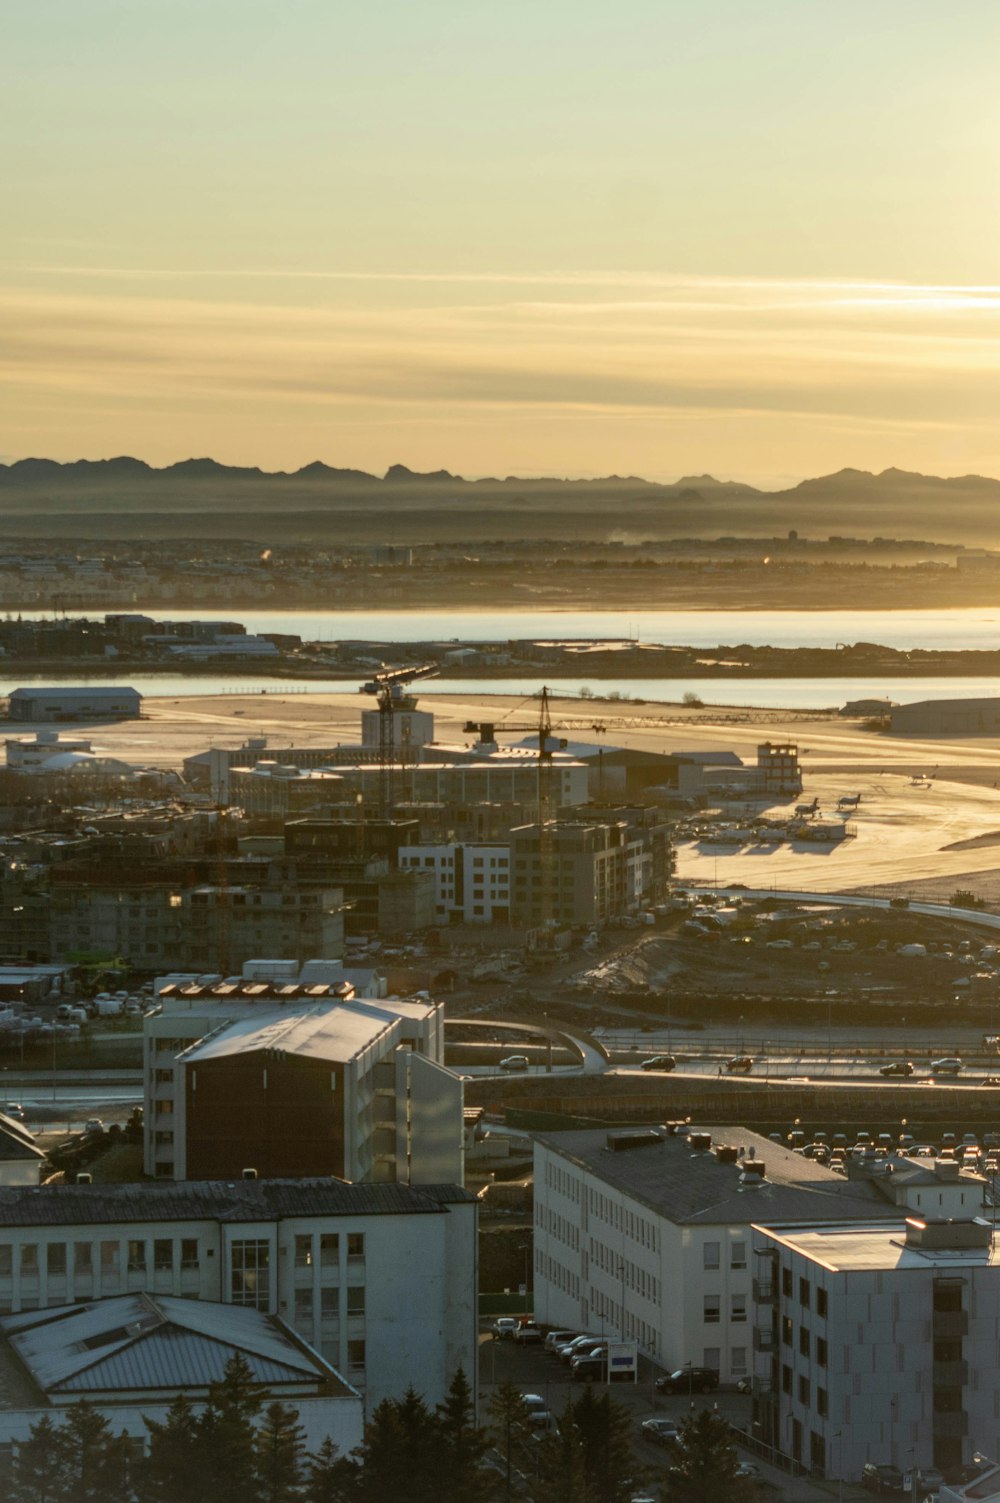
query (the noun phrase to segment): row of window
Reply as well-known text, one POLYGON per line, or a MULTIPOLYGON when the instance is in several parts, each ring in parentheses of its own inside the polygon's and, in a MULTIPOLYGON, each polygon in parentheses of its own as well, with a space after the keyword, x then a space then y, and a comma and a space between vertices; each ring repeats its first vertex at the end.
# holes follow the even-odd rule
MULTIPOLYGON (((721 1299, 719 1295, 705 1295, 703 1317, 705 1323, 719 1323, 721 1319, 721 1299)), ((742 1294, 731 1296, 729 1318, 731 1322, 742 1323, 747 1322, 747 1296, 742 1294)))
MULTIPOLYGON (((16 1270, 21 1279, 36 1277, 40 1274, 43 1260, 47 1278, 65 1277, 71 1268, 75 1276, 91 1276, 99 1266, 102 1276, 120 1275, 122 1264, 122 1244, 120 1240, 105 1240, 95 1243, 90 1241, 56 1242, 45 1244, 23 1243, 17 1248, 8 1243, 0 1243, 0 1277, 12 1277, 16 1270)), ((177 1261, 182 1271, 199 1269, 198 1239, 155 1239, 152 1244, 152 1266, 155 1271, 173 1272, 177 1261)), ((128 1240, 125 1246, 125 1265, 129 1273, 146 1273, 149 1267, 148 1256, 149 1244, 144 1240, 128 1240)))
MULTIPOLYGON (((813 1308, 812 1296, 813 1292, 810 1282, 806 1277, 800 1277, 798 1281, 798 1302, 805 1309, 813 1308)), ((826 1289, 817 1286, 815 1290, 815 1312, 822 1318, 826 1318, 828 1310, 828 1297, 826 1289)), ((786 1266, 782 1268, 782 1295, 790 1300, 793 1296, 793 1277, 791 1269, 786 1266)))
MULTIPOLYGON (((708 1241, 703 1244, 703 1266, 705 1270, 718 1270, 721 1265, 721 1243, 717 1241, 708 1241)), ((734 1270, 747 1269, 747 1245, 745 1241, 736 1240, 729 1243, 730 1268, 734 1270)))
MULTIPOLYGON (((322 1320, 337 1320, 340 1315, 340 1286, 319 1289, 318 1313, 322 1320)), ((312 1320, 317 1309, 311 1286, 294 1290, 295 1322, 312 1320)), ((365 1286, 348 1286, 346 1293, 346 1315, 351 1316, 364 1316, 366 1307, 365 1286)))
MULTIPOLYGON (((815 1361, 818 1366, 826 1368, 828 1364, 828 1344, 826 1338, 815 1336, 815 1354, 813 1351, 813 1335, 807 1327, 799 1326, 798 1349, 801 1355, 811 1359, 815 1355, 815 1361)), ((792 1347, 795 1338, 792 1318, 784 1315, 781 1320, 781 1334, 782 1344, 787 1347, 792 1347)))
MULTIPOLYGON (((804 1375, 798 1375, 797 1396, 799 1403, 806 1407, 811 1407, 812 1399, 812 1386, 809 1378, 804 1375)), ((828 1414, 828 1391, 818 1385, 815 1390, 815 1407, 818 1415, 825 1418, 828 1414)), ((790 1397, 793 1393, 793 1373, 790 1366, 782 1365, 782 1392, 790 1397)))
MULTIPOLYGON (((336 1233, 323 1233, 316 1237, 311 1234, 295 1235, 294 1260, 296 1268, 311 1267, 317 1264, 322 1267, 339 1267, 341 1236, 336 1233)), ((363 1233, 347 1233, 346 1238, 346 1249, 348 1258, 363 1258, 365 1254, 365 1238, 363 1233)))

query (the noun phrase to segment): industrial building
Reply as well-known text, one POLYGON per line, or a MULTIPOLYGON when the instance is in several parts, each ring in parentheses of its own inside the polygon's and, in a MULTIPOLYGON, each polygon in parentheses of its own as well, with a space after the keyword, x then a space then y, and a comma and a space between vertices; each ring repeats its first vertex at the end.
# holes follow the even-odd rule
POLYGON ((994 1227, 987 1219, 934 1219, 930 1215, 888 1218, 875 1225, 846 1224, 834 1217, 822 1225, 762 1219, 755 1227, 755 1418, 761 1438, 829 1476, 858 1481, 865 1463, 894 1464, 902 1470, 932 1467, 951 1475, 978 1453, 1000 1454, 1000 1422, 996 1399, 997 1332, 1000 1327, 1000 1272, 994 1258, 994 1227))
POLYGON ((890 713, 891 733, 915 738, 946 736, 1000 736, 1000 697, 929 700, 893 706, 890 713))
POLYGON ((12 720, 28 722, 54 722, 97 719, 118 719, 137 718, 141 715, 142 695, 135 689, 121 686, 105 687, 40 687, 18 687, 9 695, 9 715, 12 720))
POLYGON ((384 1398, 398 1398, 412 1384, 432 1407, 443 1400, 456 1369, 461 1365, 475 1392, 477 1377, 477 1199, 456 1185, 427 1186, 347 1184, 326 1175, 321 1178, 9 1188, 0 1197, 0 1313, 47 1311, 140 1292, 276 1315, 365 1397, 368 1413, 384 1398))

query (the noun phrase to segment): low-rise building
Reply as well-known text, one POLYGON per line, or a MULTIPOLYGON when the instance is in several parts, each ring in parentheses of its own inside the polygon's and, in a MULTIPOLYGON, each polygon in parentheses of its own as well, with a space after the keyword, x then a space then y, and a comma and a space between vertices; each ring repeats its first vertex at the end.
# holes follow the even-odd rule
POLYGON ((45 687, 33 686, 14 689, 9 696, 9 713, 12 720, 31 722, 52 722, 91 719, 114 719, 137 718, 141 715, 142 695, 136 690, 125 686, 102 687, 97 686, 79 687, 61 686, 45 687))
POLYGON ((142 1293, 239 1307, 279 1317, 365 1396, 368 1411, 383 1398, 400 1396, 411 1383, 433 1405, 443 1400, 454 1371, 461 1365, 475 1392, 478 1338, 476 1286, 477 1200, 458 1186, 352 1185, 329 1178, 11 1188, 0 1194, 0 1313, 47 1311, 107 1297, 142 1293))

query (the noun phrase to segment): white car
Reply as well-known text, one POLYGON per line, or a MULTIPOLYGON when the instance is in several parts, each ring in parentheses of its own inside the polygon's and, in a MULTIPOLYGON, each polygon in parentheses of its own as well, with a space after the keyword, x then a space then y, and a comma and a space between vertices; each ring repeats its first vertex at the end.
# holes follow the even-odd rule
POLYGON ((933 1075, 958 1075, 963 1067, 962 1059, 955 1057, 944 1057, 931 1062, 930 1070, 933 1075))
POLYGON ((509 1072, 521 1072, 529 1070, 529 1060, 527 1056, 516 1054, 502 1059, 499 1064, 499 1069, 509 1072))

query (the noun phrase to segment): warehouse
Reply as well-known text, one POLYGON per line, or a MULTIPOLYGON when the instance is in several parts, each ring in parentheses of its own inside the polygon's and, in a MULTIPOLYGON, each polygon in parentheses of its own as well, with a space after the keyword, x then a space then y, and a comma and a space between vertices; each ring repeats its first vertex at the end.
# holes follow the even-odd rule
POLYGON ((28 722, 45 722, 108 719, 138 718, 141 713, 142 695, 133 688, 121 686, 97 687, 31 687, 16 688, 9 697, 9 717, 13 720, 28 722))
POLYGON ((1000 697, 977 698, 930 700, 894 706, 891 712, 891 733, 915 737, 938 736, 1000 736, 1000 697))

